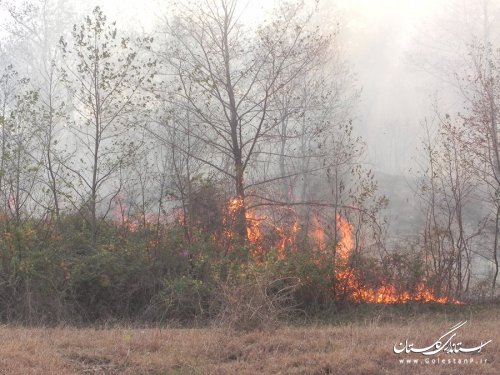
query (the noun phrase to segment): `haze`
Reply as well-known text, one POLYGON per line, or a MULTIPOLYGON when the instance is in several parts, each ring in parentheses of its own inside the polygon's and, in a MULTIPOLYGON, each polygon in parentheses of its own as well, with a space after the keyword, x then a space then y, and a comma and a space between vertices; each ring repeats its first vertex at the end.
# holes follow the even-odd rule
MULTIPOLYGON (((435 93, 436 80, 430 80, 430 74, 421 72, 419 66, 412 63, 411 55, 421 53, 420 48, 423 41, 421 36, 429 34, 427 28, 442 17, 449 0, 324 0, 319 2, 319 7, 328 13, 324 21, 340 22, 340 33, 345 47, 344 51, 362 89, 362 93, 357 111, 356 130, 367 142, 366 162, 375 170, 401 175, 408 175, 419 152, 417 146, 419 137, 423 136, 419 123, 424 118, 435 93)), ((109 13, 110 17, 138 31, 153 31, 162 9, 168 11, 168 1, 146 0, 140 2, 129 0, 104 0, 98 2, 109 13)), ((250 1, 244 16, 253 21, 265 18, 271 7, 267 1, 250 1)), ((80 4, 87 10, 92 8, 97 2, 86 1, 80 4)))
MULTIPOLYGON (((163 310, 150 310, 149 302, 181 290, 220 284, 220 271, 232 278, 233 266, 273 269, 275 280, 311 280, 312 273, 325 288, 302 284, 325 295, 303 299, 331 302, 404 303, 412 301, 460 304, 464 300, 496 295, 500 266, 500 56, 500 0, 399 1, 395 0, 247 1, 243 0, 127 1, 0 0, 3 17, 0 53, 0 245, 10 249, 2 264, 16 264, 17 253, 30 258, 50 252, 49 266, 63 271, 62 289, 73 276, 71 266, 86 271, 102 266, 106 271, 80 277, 86 287, 71 289, 71 295, 87 298, 96 278, 104 289, 110 286, 108 265, 125 258, 121 286, 134 279, 136 270, 149 270, 157 276, 143 282, 146 298, 130 304, 129 316, 149 311, 161 315, 163 310)), ((115 313, 122 302, 104 299, 81 313, 99 317, 103 303, 115 313)), ((61 297, 74 313, 85 303, 61 297)), ((30 269, 43 263, 29 260, 30 269)))

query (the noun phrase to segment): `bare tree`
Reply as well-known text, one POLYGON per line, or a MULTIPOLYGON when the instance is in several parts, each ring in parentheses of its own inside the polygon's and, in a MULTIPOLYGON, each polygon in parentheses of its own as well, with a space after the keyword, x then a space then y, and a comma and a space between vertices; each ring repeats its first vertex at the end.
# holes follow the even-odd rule
MULTIPOLYGON (((465 192, 462 188, 474 180, 475 190, 474 200, 477 206, 487 213, 488 221, 484 223, 483 237, 491 241, 491 251, 481 252, 477 249, 473 250, 461 234, 464 230, 453 231, 458 237, 454 238, 456 246, 466 246, 463 250, 472 251, 494 265, 491 289, 494 295, 498 276, 499 264, 498 255, 499 221, 500 162, 498 136, 498 110, 500 86, 498 76, 500 57, 498 50, 498 30, 495 26, 500 14, 500 8, 497 2, 489 0, 475 2, 463 2, 451 1, 446 16, 439 20, 441 28, 437 28, 442 34, 435 43, 431 43, 433 56, 439 56, 439 60, 426 59, 423 64, 424 68, 448 84, 446 96, 458 98, 459 108, 453 107, 443 111, 447 115, 440 115, 439 124, 441 135, 437 141, 439 152, 443 152, 438 163, 443 164, 446 159, 449 167, 440 169, 447 177, 446 191, 453 197, 452 211, 459 215, 453 218, 467 221, 467 211, 454 211, 464 207, 465 192), (451 26, 451 21, 455 25, 459 25, 460 29, 451 26)), ((465 276, 469 270, 458 267, 456 277, 465 276)), ((432 204, 440 204, 438 200, 432 204)), ((462 287, 459 282, 456 287, 462 287)))
POLYGON ((7 122, 12 110, 18 88, 18 85, 23 81, 19 81, 17 72, 13 68, 11 64, 4 69, 0 78, 0 97, 1 111, 0 116, 1 124, 0 165, 0 189, 2 192, 2 213, 4 214, 8 212, 8 191, 4 176, 6 175, 8 160, 9 162, 10 135, 11 130, 7 122))
POLYGON ((105 214, 109 209, 113 197, 119 192, 119 188, 112 188, 110 183, 119 171, 132 160, 134 154, 140 146, 139 139, 131 137, 133 128, 140 120, 140 113, 146 106, 146 97, 142 88, 153 79, 155 62, 147 57, 147 51, 151 42, 149 37, 138 40, 139 45, 134 45, 129 38, 119 37, 114 23, 108 24, 106 17, 99 7, 95 7, 92 16, 85 17, 85 22, 79 26, 74 25, 71 41, 61 38, 64 63, 62 68, 67 86, 73 99, 74 123, 71 129, 74 138, 75 152, 70 162, 66 162, 64 166, 78 183, 72 184, 74 192, 82 199, 86 213, 84 217, 89 224, 91 244, 96 246, 98 235, 99 204, 107 202, 108 206, 101 214, 105 214))
POLYGON ((495 265, 495 269, 492 284, 492 293, 494 293, 499 270, 498 249, 498 240, 500 228, 498 225, 500 209, 500 151, 498 122, 499 118, 500 90, 500 78, 498 72, 500 68, 500 52, 492 50, 491 44, 484 46, 479 46, 474 49, 474 76, 466 78, 471 94, 471 100, 468 105, 470 112, 466 115, 461 116, 462 123, 460 129, 455 133, 456 137, 462 141, 466 152, 472 159, 479 176, 485 185, 485 189, 488 193, 490 203, 493 209, 494 233, 492 257, 495 265))
POLYGON ((420 196, 425 200, 426 218, 423 247, 428 261, 428 277, 433 280, 437 289, 446 291, 460 297, 469 292, 473 273, 472 266, 473 256, 481 255, 471 242, 483 233, 488 219, 488 213, 484 213, 484 204, 482 200, 481 183, 475 163, 466 149, 464 139, 458 134, 463 134, 448 114, 444 119, 439 118, 438 132, 434 133, 430 125, 426 123, 424 147, 429 161, 420 186, 420 196))
POLYGON ((204 142, 208 148, 210 157, 195 157, 207 165, 232 180, 237 207, 236 212, 236 231, 240 239, 245 239, 247 235, 246 213, 247 205, 246 200, 250 166, 255 162, 257 154, 263 153, 263 143, 272 141, 278 129, 280 122, 276 98, 311 68, 326 49, 330 39, 308 25, 309 15, 304 16, 301 3, 286 4, 276 10, 276 18, 254 30, 244 26, 239 20, 241 10, 237 0, 211 1, 203 2, 203 7, 182 7, 174 20, 167 25, 168 49, 163 53, 164 59, 177 78, 168 83, 176 88, 170 99, 190 113, 194 126, 191 136, 204 142))
POLYGON ((39 129, 36 134, 43 149, 45 176, 41 175, 42 183, 50 190, 51 202, 43 203, 59 221, 62 206, 61 197, 63 193, 62 179, 59 175, 63 172, 59 161, 62 157, 58 148, 62 126, 66 119, 67 111, 65 104, 65 94, 61 82, 61 74, 58 68, 61 56, 58 40, 69 28, 72 16, 70 7, 59 0, 33 0, 22 4, 10 1, 6 1, 1 4, 7 11, 11 18, 11 22, 6 25, 11 41, 12 59, 23 68, 24 74, 30 75, 30 86, 39 93, 38 108, 40 115, 37 125, 39 129))

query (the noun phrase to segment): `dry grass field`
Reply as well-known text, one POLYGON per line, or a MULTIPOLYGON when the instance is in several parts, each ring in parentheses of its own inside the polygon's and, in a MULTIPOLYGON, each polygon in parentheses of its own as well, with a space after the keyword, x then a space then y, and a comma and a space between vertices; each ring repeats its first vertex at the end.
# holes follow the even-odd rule
POLYGON ((50 328, 29 328, 10 326, 0 326, 0 374, 24 375, 29 374, 156 374, 253 374, 489 374, 500 374, 500 308, 496 306, 471 311, 465 307, 463 311, 426 313, 406 318, 403 313, 396 316, 374 313, 367 317, 335 324, 300 327, 288 326, 267 330, 227 332, 219 328, 188 329, 168 328, 108 328, 104 329, 50 328), (459 354, 440 353, 429 357, 429 362, 434 359, 455 361, 474 358, 471 364, 426 364, 423 355, 393 353, 393 346, 406 338, 417 347, 429 346, 461 320, 469 320, 457 333, 456 341, 463 341, 463 347, 478 346, 481 340, 493 339, 479 354, 459 354), (401 364, 400 359, 421 359, 419 364, 401 364))

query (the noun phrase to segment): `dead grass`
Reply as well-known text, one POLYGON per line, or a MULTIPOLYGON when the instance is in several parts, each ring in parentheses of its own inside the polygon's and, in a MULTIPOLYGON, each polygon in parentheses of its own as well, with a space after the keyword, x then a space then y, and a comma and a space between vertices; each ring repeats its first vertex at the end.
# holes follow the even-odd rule
MULTIPOLYGON (((221 329, 135 329, 124 328, 102 329, 0 327, 0 374, 24 375, 29 374, 149 374, 153 375, 218 374, 368 374, 500 374, 500 312, 497 307, 474 313, 456 313, 451 316, 441 313, 388 322, 377 318, 332 326, 285 327, 274 330, 245 332, 239 331, 226 332, 221 329), (393 353, 393 346, 406 338, 417 346, 430 345, 460 320, 470 320, 459 332, 457 338, 463 341, 464 345, 475 346, 482 340, 493 339, 483 352, 472 356, 476 362, 486 359, 486 364, 475 363, 466 365, 399 364, 399 358, 424 358, 414 355, 397 355, 393 353)), ((470 358, 472 355, 442 353, 432 358, 470 358)))

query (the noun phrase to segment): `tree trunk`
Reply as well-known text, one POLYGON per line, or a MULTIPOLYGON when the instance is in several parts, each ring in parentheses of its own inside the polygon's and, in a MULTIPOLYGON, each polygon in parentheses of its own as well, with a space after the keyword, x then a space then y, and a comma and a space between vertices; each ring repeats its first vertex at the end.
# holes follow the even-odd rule
POLYGON ((244 243, 247 239, 247 229, 246 210, 245 193, 242 166, 235 163, 236 173, 236 192, 237 198, 240 203, 235 213, 235 218, 236 224, 235 231, 238 236, 238 240, 244 243))
POLYGON ((493 250, 493 255, 495 267, 495 271, 492 283, 492 298, 495 294, 496 284, 499 271, 499 267, 498 254, 497 250, 498 248, 499 230, 500 212, 500 207, 498 204, 497 207, 495 225, 494 243, 493 250))
POLYGON ((226 83, 226 90, 229 98, 230 122, 229 120, 231 138, 232 150, 234 161, 235 173, 234 175, 236 196, 240 203, 235 213, 236 228, 236 233, 238 236, 238 241, 246 242, 247 238, 247 228, 245 200, 244 177, 245 166, 243 162, 242 148, 243 146, 240 141, 241 136, 241 132, 235 94, 231 74, 229 47, 229 15, 226 8, 223 9, 225 13, 223 26, 224 30, 222 43, 224 56, 224 64, 226 83))

